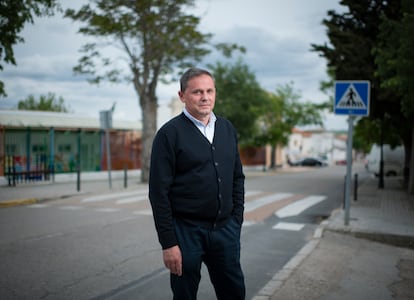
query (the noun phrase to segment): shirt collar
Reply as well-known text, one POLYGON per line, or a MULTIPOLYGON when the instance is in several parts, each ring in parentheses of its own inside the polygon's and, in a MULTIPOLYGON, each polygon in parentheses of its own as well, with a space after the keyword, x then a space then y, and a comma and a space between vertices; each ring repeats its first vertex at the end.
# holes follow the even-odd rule
POLYGON ((184 106, 183 110, 184 114, 197 126, 207 127, 210 126, 214 126, 216 119, 217 119, 214 113, 212 112, 211 112, 209 121, 207 125, 203 125, 205 124, 199 120, 198 120, 191 115, 186 109, 184 106))

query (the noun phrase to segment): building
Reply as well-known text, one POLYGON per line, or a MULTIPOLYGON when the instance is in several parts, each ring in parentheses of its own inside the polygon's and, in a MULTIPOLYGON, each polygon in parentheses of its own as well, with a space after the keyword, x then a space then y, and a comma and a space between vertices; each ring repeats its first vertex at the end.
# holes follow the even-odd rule
MULTIPOLYGON (((106 140, 105 130, 101 129, 99 117, 93 118, 76 114, 35 111, 7 110, 0 110, 0 176, 4 176, 8 173, 13 172, 21 173, 25 176, 31 176, 35 173, 41 171, 53 173, 60 173, 73 172, 77 170, 84 171, 99 171, 108 169, 107 161, 106 140)), ((125 121, 114 119, 112 128, 108 130, 110 146, 111 169, 116 170, 125 169, 139 169, 141 165, 141 126, 139 122, 125 121)))
POLYGON ((305 157, 320 157, 332 164, 339 164, 346 160, 346 147, 347 135, 345 134, 326 131, 322 129, 305 131, 294 128, 290 137, 287 145, 284 150, 288 159, 295 161, 305 157))

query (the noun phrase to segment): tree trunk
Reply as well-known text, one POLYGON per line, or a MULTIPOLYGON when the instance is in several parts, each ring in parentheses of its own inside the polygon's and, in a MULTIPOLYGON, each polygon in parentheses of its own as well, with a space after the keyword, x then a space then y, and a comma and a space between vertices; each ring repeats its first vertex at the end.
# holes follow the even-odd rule
POLYGON ((157 99, 155 95, 143 94, 145 95, 140 95, 140 101, 142 113, 142 135, 141 142, 142 140, 141 163, 141 182, 146 183, 149 179, 150 159, 153 139, 156 133, 157 127, 157 99))
POLYGON ((270 169, 276 169, 276 147, 277 146, 273 145, 271 147, 271 156, 270 154, 271 158, 270 169))
POLYGON ((410 162, 409 173, 408 188, 407 190, 409 194, 414 194, 414 125, 411 129, 411 143, 410 156, 409 160, 410 162))

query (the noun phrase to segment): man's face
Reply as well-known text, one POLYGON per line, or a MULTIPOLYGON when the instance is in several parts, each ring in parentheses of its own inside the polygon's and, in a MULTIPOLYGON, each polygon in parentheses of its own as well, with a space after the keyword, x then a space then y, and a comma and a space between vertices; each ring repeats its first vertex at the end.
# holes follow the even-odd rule
POLYGON ((216 92, 214 82, 210 76, 206 75, 199 75, 201 76, 194 77, 189 81, 186 90, 178 93, 181 101, 184 103, 187 110, 192 116, 206 124, 208 123, 210 115, 214 107, 215 103, 216 92))

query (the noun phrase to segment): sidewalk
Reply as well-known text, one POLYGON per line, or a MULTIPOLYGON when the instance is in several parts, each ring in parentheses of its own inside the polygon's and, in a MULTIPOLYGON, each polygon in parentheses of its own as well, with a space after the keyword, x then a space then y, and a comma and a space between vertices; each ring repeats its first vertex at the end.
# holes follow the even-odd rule
MULTIPOLYGON (((124 171, 111 171, 111 189, 109 186, 108 172, 98 172, 82 173, 79 189, 77 183, 77 174, 73 173, 69 174, 60 174, 55 176, 55 180, 30 182, 24 183, 19 183, 16 187, 8 186, 4 177, 0 185, 0 208, 5 207, 30 204, 84 194, 99 192, 106 192, 126 189, 125 188, 124 175, 124 171)), ((128 171, 127 177, 126 188, 130 190, 142 186, 140 182, 140 170, 128 171)))
POLYGON ((332 299, 336 300, 361 299, 372 299, 379 300, 392 299, 405 300, 414 298, 414 195, 409 196, 401 187, 400 180, 393 178, 385 178, 385 189, 377 189, 378 179, 368 177, 359 189, 358 201, 351 200, 350 217, 350 224, 345 227, 344 211, 341 209, 333 213, 331 217, 317 229, 312 240, 307 243, 295 257, 290 260, 280 272, 276 274, 268 284, 260 290, 253 300, 271 300, 284 299, 295 300, 332 299))

